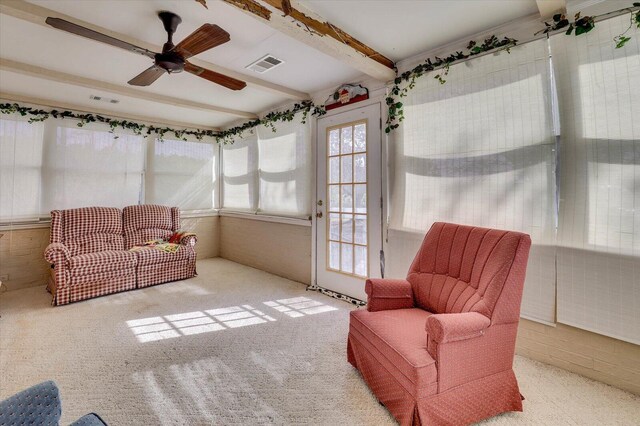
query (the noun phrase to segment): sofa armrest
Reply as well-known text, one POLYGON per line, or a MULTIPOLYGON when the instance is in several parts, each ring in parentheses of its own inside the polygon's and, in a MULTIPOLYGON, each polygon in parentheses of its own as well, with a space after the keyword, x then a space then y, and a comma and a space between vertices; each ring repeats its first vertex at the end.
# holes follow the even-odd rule
POLYGON ((194 247, 196 245, 197 241, 197 236, 193 234, 183 236, 180 240, 180 244, 182 245, 194 247))
POLYGON ((414 308, 414 300, 411 285, 407 280, 399 279, 383 279, 371 278, 366 280, 365 291, 368 297, 367 306, 368 311, 373 312, 378 311, 410 308, 414 308))
POLYGON ((60 243, 52 243, 47 246, 44 252, 44 257, 49 263, 54 264, 65 263, 71 258, 70 253, 67 247, 60 243))
POLYGON ((435 314, 428 317, 426 324, 426 330, 430 338, 438 344, 452 342, 469 339, 481 336, 490 324, 490 319, 482 314, 475 312, 469 312, 465 313, 435 314))

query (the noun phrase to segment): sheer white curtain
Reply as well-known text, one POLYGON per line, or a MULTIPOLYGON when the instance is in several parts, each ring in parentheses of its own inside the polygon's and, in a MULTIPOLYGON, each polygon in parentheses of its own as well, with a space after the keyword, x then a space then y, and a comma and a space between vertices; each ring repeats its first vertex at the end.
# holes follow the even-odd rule
POLYGON ((209 141, 157 139, 150 141, 147 162, 145 197, 146 203, 178 206, 183 210, 209 210, 215 208, 216 192, 216 172, 218 145, 209 141))
POLYGON ((222 208, 230 210, 250 211, 256 212, 258 204, 258 156, 257 135, 255 131, 247 135, 242 139, 238 139, 232 144, 223 145, 222 148, 222 195, 223 197, 222 208))
POLYGON ((640 344, 640 30, 634 27, 626 34, 632 38, 622 49, 614 49, 612 38, 629 28, 629 15, 599 22, 593 32, 578 37, 552 36, 551 43, 558 85, 562 130, 561 142, 560 207, 558 262, 558 321, 606 335, 640 344))
POLYGON ((0 220, 5 221, 16 220, 37 219, 41 213, 41 175, 44 123, 28 123, 27 119, 11 115, 0 118, 0 220))
POLYGON ((555 320, 555 234, 556 221, 555 160, 555 140, 552 111, 549 54, 547 40, 540 40, 512 49, 510 54, 505 52, 476 59, 452 67, 446 82, 443 86, 429 75, 418 80, 416 88, 404 99, 405 121, 395 134, 391 149, 392 169, 391 195, 387 258, 387 276, 392 277, 405 275, 425 233, 434 221, 441 221, 521 231, 531 234, 533 242, 523 299, 522 314, 528 318, 548 322, 555 320))
POLYGON ((44 159, 42 171, 43 175, 43 209, 45 213, 55 209, 66 209, 91 206, 123 207, 129 205, 139 204, 142 200, 145 157, 145 137, 136 135, 120 133, 116 136, 100 125, 87 125, 79 129, 74 121, 50 120, 46 121, 45 132, 44 159))
POLYGON ((270 214, 297 216, 307 218, 311 210, 311 202, 310 198, 312 166, 311 159, 311 136, 310 125, 300 123, 297 116, 293 121, 276 124, 276 132, 263 126, 257 127, 259 156, 259 212, 270 214))

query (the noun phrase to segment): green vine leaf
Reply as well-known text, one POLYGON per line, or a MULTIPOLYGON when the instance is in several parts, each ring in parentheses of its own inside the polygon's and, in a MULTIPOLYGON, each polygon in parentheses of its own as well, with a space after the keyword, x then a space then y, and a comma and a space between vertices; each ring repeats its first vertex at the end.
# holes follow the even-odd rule
POLYGON ((627 42, 631 40, 631 38, 630 37, 622 36, 618 36, 614 38, 614 40, 616 43, 616 44, 615 48, 618 49, 623 47, 627 42))
POLYGON ((564 33, 567 35, 571 35, 574 29, 574 25, 572 24, 570 24, 568 30, 564 33))

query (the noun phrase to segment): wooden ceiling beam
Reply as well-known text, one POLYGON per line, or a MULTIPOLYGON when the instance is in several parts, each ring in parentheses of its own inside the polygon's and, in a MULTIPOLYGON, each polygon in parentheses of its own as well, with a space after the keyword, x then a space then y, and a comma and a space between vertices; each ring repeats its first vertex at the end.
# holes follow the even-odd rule
POLYGON ((249 112, 214 106, 198 102, 181 99, 123 86, 52 70, 3 58, 0 58, 0 70, 4 70, 47 80, 93 89, 105 91, 111 93, 135 98, 176 107, 181 107, 215 113, 225 114, 247 119, 253 119, 258 118, 256 114, 249 112))
POLYGON ((353 37, 343 30, 333 25, 311 11, 291 0, 227 0, 223 0, 275 29, 335 58, 342 61, 368 75, 381 81, 387 81, 395 78, 395 65, 390 59, 353 37))
MULTIPOLYGON (((55 29, 44 22, 47 17, 55 17, 66 20, 90 29, 96 31, 152 51, 160 52, 163 46, 151 44, 117 32, 111 31, 107 29, 46 8, 38 5, 26 2, 22 0, 2 0, 0 3, 0 13, 44 26, 53 30, 55 29)), ((230 76, 231 77, 245 81, 249 87, 265 91, 294 100, 303 100, 310 99, 310 95, 306 93, 260 79, 256 77, 240 73, 197 58, 190 58, 189 61, 197 66, 230 76)))

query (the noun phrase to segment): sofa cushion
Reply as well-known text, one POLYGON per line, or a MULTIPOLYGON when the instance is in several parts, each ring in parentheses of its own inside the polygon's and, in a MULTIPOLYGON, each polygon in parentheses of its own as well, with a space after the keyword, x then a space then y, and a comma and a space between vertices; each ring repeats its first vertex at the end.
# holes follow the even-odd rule
POLYGON ((89 234, 69 240, 64 244, 69 250, 71 256, 73 257, 86 254, 105 251, 124 251, 124 239, 122 235, 109 234, 103 233, 98 233, 94 234, 89 234))
POLYGON ((101 234, 99 233, 121 235, 123 231, 122 222, 122 212, 119 208, 99 207, 89 207, 83 208, 64 210, 63 227, 63 238, 65 242, 71 239, 90 234, 101 234))
POLYGON ((88 275, 107 271, 127 269, 135 267, 137 259, 134 253, 122 250, 117 251, 113 250, 96 252, 75 256, 70 258, 68 263, 69 271, 72 276, 88 275))
POLYGON ((133 252, 137 257, 137 263, 139 266, 178 261, 187 260, 195 253, 186 246, 180 245, 178 249, 175 253, 169 253, 149 247, 133 252))
POLYGON ((62 224, 61 228, 62 238, 61 242, 69 249, 71 257, 89 253, 110 250, 124 250, 124 245, 122 219, 122 213, 120 209, 103 207, 89 207, 62 211, 62 224))
POLYGON ((179 218, 178 209, 165 206, 155 205, 126 206, 123 211, 123 223, 125 243, 127 249, 154 239, 168 239, 179 226, 179 218))
POLYGON ((372 344, 393 365, 397 367, 398 371, 392 374, 402 374, 418 388, 423 388, 437 381, 437 371, 434 359, 430 355, 427 350, 427 334, 425 330, 427 318, 432 314, 428 312, 417 308, 373 312, 358 310, 351 312, 350 324, 355 330, 372 344))

